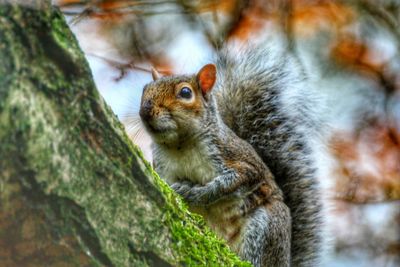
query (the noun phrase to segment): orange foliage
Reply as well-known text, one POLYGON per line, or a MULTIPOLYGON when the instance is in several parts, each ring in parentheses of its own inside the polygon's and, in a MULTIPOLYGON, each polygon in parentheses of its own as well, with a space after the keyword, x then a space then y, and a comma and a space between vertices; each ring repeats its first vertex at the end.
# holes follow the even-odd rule
POLYGON ((339 3, 335 3, 335 1, 321 1, 293 0, 292 3, 293 4, 291 17, 293 25, 295 25, 295 33, 303 37, 311 36, 321 30, 338 31, 345 26, 350 24, 355 19, 355 12, 351 6, 339 3))
POLYGON ((232 0, 216 1, 210 0, 208 1, 201 1, 199 5, 197 7, 196 5, 196 10, 198 13, 207 12, 221 12, 226 14, 230 14, 235 11, 237 4, 238 6, 238 0, 232 0))
POLYGON ((82 0, 58 0, 54 1, 55 3, 56 4, 62 6, 71 5, 78 4, 82 4, 82 0))
POLYGON ((331 142, 331 146, 332 152, 338 163, 337 168, 331 173, 337 177, 336 190, 338 197, 352 201, 357 202, 396 200, 400 199, 400 145, 397 140, 393 139, 393 134, 389 128, 382 122, 375 121, 369 125, 357 134, 341 133, 335 134, 331 142))
POLYGON ((112 0, 105 0, 107 1, 102 1, 96 4, 98 8, 104 11, 109 11, 111 12, 115 10, 124 8, 131 7, 139 5, 140 4, 134 1, 130 1, 112 0))
POLYGON ((244 11, 240 20, 236 28, 232 32, 229 37, 234 37, 245 41, 250 35, 266 29, 264 27, 268 21, 272 23, 279 28, 279 26, 292 25, 294 32, 292 32, 300 37, 308 37, 322 30, 337 31, 354 21, 355 13, 351 6, 330 1, 291 0, 278 0, 265 2, 265 0, 254 0, 249 3, 248 8, 244 11))
POLYGON ((376 75, 381 76, 385 67, 385 63, 377 52, 369 48, 367 44, 356 40, 355 36, 347 35, 343 35, 333 47, 331 51, 331 57, 337 62, 343 65, 363 74, 370 75, 376 75))
POLYGON ((273 1, 267 5, 264 0, 251 0, 249 3, 247 9, 243 10, 239 21, 234 29, 229 33, 228 38, 235 38, 243 41, 249 39, 252 35, 256 34, 265 29, 266 22, 271 22, 275 23, 279 21, 280 14, 278 5, 276 4, 281 1, 273 1))

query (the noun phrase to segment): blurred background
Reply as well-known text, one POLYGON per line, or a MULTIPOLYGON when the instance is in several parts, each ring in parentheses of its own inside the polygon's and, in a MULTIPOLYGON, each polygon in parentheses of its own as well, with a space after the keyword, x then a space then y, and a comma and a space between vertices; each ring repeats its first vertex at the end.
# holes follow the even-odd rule
POLYGON ((216 1, 156 0, 152 1, 130 0, 58 0, 53 3, 60 6, 89 61, 97 87, 107 102, 125 125, 130 136, 142 149, 147 159, 151 161, 150 140, 141 128, 137 115, 143 86, 151 80, 150 67, 154 66, 163 74, 196 73, 201 66, 212 61, 217 49, 227 43, 237 43, 244 45, 251 43, 272 43, 285 48, 296 57, 310 79, 310 86, 315 87, 319 96, 328 108, 320 114, 330 125, 330 130, 324 140, 328 151, 328 158, 321 161, 320 178, 329 207, 328 218, 329 234, 333 247, 332 251, 326 255, 324 266, 400 266, 400 48, 400 2, 395 0, 349 0, 345 1, 301 0, 238 0, 216 1))

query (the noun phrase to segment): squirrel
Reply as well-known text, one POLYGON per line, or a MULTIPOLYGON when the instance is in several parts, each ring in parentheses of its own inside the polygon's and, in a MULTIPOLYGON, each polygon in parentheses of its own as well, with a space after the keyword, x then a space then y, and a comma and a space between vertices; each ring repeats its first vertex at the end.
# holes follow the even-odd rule
POLYGON ((147 130, 154 140, 153 156, 156 170, 189 205, 190 210, 202 215, 206 222, 220 237, 225 239, 232 250, 238 253, 241 258, 249 261, 255 266, 290 266, 290 249, 291 221, 289 208, 284 204, 282 192, 275 182, 272 174, 251 145, 237 136, 232 130, 227 127, 220 117, 212 91, 216 78, 216 66, 208 63, 196 75, 159 78, 157 73, 153 70, 154 82, 145 86, 141 100, 140 115, 147 130))
POLYGON ((320 263, 323 241, 322 205, 316 173, 314 143, 322 123, 318 119, 313 110, 316 102, 305 82, 305 76, 290 55, 266 47, 256 46, 230 53, 226 50, 220 52, 214 65, 206 65, 195 75, 170 76, 160 78, 158 73, 153 69, 153 82, 144 87, 140 110, 140 115, 154 142, 153 153, 156 171, 188 202, 193 211, 200 213, 214 230, 228 241, 228 245, 242 257, 257 266, 315 266, 320 263))

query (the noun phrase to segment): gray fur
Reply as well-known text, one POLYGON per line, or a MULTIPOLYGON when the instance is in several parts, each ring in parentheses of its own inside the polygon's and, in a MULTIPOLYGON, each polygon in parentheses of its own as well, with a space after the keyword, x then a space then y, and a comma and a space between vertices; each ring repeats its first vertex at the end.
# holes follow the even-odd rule
POLYGON ((284 194, 285 203, 289 206, 292 218, 292 266, 318 266, 321 251, 322 239, 321 203, 320 194, 313 158, 314 149, 311 144, 318 138, 318 129, 322 124, 316 117, 314 109, 316 103, 304 81, 304 77, 290 57, 269 48, 252 47, 244 50, 233 56, 226 52, 221 52, 217 62, 218 76, 216 86, 216 90, 218 94, 218 106, 224 122, 239 136, 251 144, 271 170, 284 194))
POLYGON ((290 257, 288 257, 290 247, 286 247, 286 243, 290 243, 290 231, 283 230, 290 228, 291 221, 283 217, 282 214, 288 213, 286 205, 277 203, 272 210, 271 208, 268 213, 263 209, 258 209, 256 210, 246 226, 246 237, 240 254, 243 255, 244 259, 250 260, 255 267, 262 266, 290 266, 290 257))

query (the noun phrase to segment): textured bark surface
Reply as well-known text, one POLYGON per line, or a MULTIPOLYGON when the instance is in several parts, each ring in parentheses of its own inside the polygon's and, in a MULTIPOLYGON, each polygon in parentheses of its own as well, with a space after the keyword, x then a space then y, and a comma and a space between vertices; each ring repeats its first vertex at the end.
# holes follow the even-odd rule
POLYGON ((207 229, 199 218, 189 214, 184 206, 143 160, 140 152, 128 139, 121 125, 99 95, 92 81, 89 68, 74 38, 60 13, 46 1, 36 0, 23 5, 0 2, 0 266, 202 266, 246 266, 220 241, 207 229))

